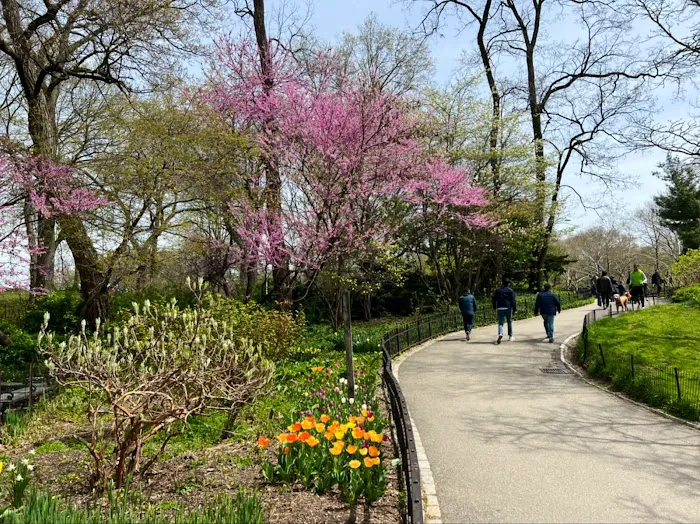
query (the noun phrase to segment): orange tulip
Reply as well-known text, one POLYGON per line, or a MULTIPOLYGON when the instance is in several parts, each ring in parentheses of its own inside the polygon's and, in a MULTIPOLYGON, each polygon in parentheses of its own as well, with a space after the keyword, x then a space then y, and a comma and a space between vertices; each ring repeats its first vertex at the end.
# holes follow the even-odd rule
POLYGON ((357 418, 356 416, 352 416, 349 418, 349 422, 352 423, 357 423, 357 418))
POLYGON ((288 431, 294 433, 292 432, 297 432, 301 430, 302 429, 302 425, 298 423, 296 423, 289 426, 288 427, 288 431))
POLYGON ((339 454, 342 453, 342 448, 340 448, 335 446, 331 448, 330 449, 330 453, 335 456, 341 455, 339 454))
POLYGON ((306 441, 306 443, 308 446, 313 448, 314 447, 319 444, 319 440, 312 436, 310 436, 306 441))
POLYGON ((259 446, 263 448, 267 448, 268 447, 270 443, 270 439, 263 436, 260 436, 257 442, 259 446))
POLYGON ((366 467, 371 468, 374 464, 374 459, 373 459, 369 457, 365 457, 364 459, 364 463, 366 467))
POLYGON ((316 425, 315 423, 315 428, 316 432, 320 433, 324 433, 326 429, 325 425, 321 423, 317 423, 316 425))
POLYGON ((284 433, 280 434, 277 438, 280 442, 284 443, 287 442, 287 438, 288 434, 284 433))
POLYGON ((341 440, 339 440, 334 443, 334 447, 338 448, 342 450, 345 446, 345 442, 341 440))
POLYGON ((330 419, 330 415, 329 417, 327 414, 322 414, 320 418, 320 419, 323 423, 327 423, 330 419))
POLYGON ((359 426, 360 425, 364 424, 365 420, 366 420, 364 416, 360 416, 362 417, 357 417, 356 422, 359 426))
POLYGON ((326 440, 330 441, 333 440, 334 436, 334 433, 330 431, 326 432, 324 436, 325 436, 326 440))
POLYGON ((348 445, 346 449, 347 453, 349 454, 353 454, 357 451, 357 447, 354 445, 348 445))
POLYGON ((304 442, 308 440, 311 436, 306 430, 298 435, 299 440, 302 442, 304 442))
POLYGON ((359 468, 361 464, 359 460, 351 460, 349 463, 350 467, 353 469, 355 469, 359 468))
POLYGON ((286 455, 288 455, 290 452, 291 451, 289 447, 287 446, 285 446, 283 450, 283 453, 286 455))
POLYGON ((380 465, 381 460, 379 459, 381 458, 375 457, 373 460, 375 465, 380 465))
POLYGON ((359 428, 354 428, 352 432, 352 434, 353 438, 357 439, 361 439, 363 438, 365 434, 364 430, 363 430, 359 428))
POLYGON ((302 429, 307 430, 311 429, 313 428, 315 424, 311 420, 305 419, 301 424, 302 429))
POLYGON ((292 443, 296 442, 298 439, 297 435, 293 433, 291 433, 287 435, 287 442, 292 443))
POLYGON ((374 446, 370 446, 369 449, 369 455, 372 457, 377 457, 380 455, 380 451, 374 446))

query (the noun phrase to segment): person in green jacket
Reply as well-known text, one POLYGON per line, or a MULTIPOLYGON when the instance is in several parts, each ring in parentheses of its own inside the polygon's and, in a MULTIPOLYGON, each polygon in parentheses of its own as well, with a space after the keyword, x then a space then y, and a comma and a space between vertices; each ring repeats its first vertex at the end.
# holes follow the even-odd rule
POLYGON ((632 302, 637 301, 643 307, 645 306, 644 287, 647 282, 647 277, 639 268, 639 264, 634 264, 634 270, 630 274, 628 280, 632 297, 632 302))

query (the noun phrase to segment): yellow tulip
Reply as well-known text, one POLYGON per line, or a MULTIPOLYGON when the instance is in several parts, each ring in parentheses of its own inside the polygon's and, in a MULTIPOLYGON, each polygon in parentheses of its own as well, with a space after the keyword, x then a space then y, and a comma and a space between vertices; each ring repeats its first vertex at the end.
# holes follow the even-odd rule
POLYGON ((347 453, 349 454, 353 454, 357 451, 357 447, 354 445, 348 445, 346 449, 347 453))
POLYGON ((349 462, 349 464, 352 469, 356 469, 360 467, 361 464, 359 460, 353 460, 349 462))
POLYGON ((312 436, 306 440, 306 444, 310 447, 312 447, 312 448, 319 444, 319 440, 312 436))
POLYGON ((345 431, 335 431, 334 434, 335 438, 339 440, 343 438, 345 434, 345 431))
POLYGON ((301 426, 304 430, 308 430, 314 428, 315 423, 308 419, 304 419, 306 420, 302 421, 301 426))
POLYGON ((359 452, 360 452, 361 455, 366 456, 368 452, 367 448, 361 448, 359 452))
POLYGON ((319 433, 324 433, 326 429, 325 425, 321 423, 317 423, 315 426, 315 430, 319 433))
POLYGON ((333 446, 335 447, 330 448, 330 453, 335 456, 341 455, 339 454, 342 453, 342 448, 340 448, 333 446))

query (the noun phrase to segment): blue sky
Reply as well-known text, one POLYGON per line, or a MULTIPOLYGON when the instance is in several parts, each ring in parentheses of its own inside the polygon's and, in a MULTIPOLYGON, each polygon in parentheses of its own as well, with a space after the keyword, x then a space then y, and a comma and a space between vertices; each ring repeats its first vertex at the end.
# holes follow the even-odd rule
MULTIPOLYGON (((602 198, 603 188, 589 179, 580 177, 573 171, 568 173, 564 182, 574 187, 583 197, 589 206, 602 207, 598 212, 584 209, 577 198, 570 193, 567 206, 569 217, 560 227, 583 228, 599 221, 599 213, 606 213, 606 208, 616 206, 623 202, 634 208, 641 207, 651 201, 652 197, 664 190, 664 183, 652 174, 666 155, 660 151, 629 154, 618 161, 617 171, 631 179, 632 185, 615 187, 616 198, 602 198)), ((386 25, 404 29, 416 29, 420 20, 421 3, 409 10, 404 2, 391 0, 311 0, 311 28, 317 36, 329 42, 334 42, 345 32, 354 32, 369 14, 375 13, 380 21, 386 25)), ((454 29, 447 27, 442 32, 443 36, 433 36, 429 40, 435 66, 435 82, 446 83, 459 64, 459 58, 463 51, 469 50, 473 37, 469 30, 460 35, 454 29)), ((664 93, 658 97, 660 112, 657 118, 662 119, 681 116, 687 109, 664 93)), ((563 27, 554 30, 567 30, 563 27)))

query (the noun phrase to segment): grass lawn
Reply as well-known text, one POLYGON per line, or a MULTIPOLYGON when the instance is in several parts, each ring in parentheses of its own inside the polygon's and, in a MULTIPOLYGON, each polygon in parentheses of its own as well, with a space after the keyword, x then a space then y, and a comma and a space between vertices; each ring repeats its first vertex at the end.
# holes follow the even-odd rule
POLYGON ((681 304, 671 304, 628 313, 616 318, 600 320, 590 327, 590 341, 595 344, 601 343, 606 351, 612 351, 619 353, 634 354, 636 363, 655 367, 668 366, 676 367, 685 371, 700 373, 700 313, 700 309, 681 304))

